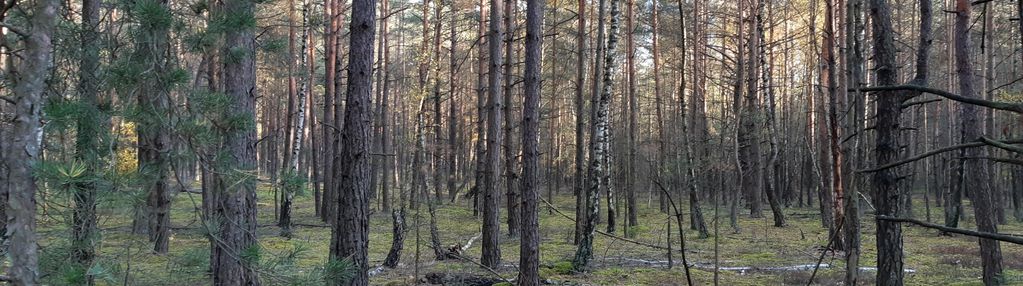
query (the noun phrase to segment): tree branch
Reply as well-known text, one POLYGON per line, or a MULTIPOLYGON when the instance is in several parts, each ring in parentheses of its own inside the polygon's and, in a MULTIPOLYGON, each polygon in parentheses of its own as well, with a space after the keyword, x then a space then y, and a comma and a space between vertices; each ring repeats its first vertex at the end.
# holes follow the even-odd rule
POLYGON ((1001 149, 1020 154, 1023 154, 1023 147, 1014 146, 1009 144, 1018 143, 1022 142, 1001 141, 995 140, 985 137, 980 137, 980 141, 984 143, 1001 149))
POLYGON ((1008 111, 1020 114, 1023 114, 1023 103, 1013 103, 992 101, 976 98, 960 96, 946 91, 917 85, 896 85, 892 86, 879 86, 848 89, 851 91, 910 91, 915 91, 933 94, 956 101, 1001 110, 1008 111))
POLYGON ((1019 237, 1010 235, 995 233, 984 232, 948 227, 940 225, 912 219, 891 217, 882 215, 876 217, 877 220, 881 220, 894 222, 911 223, 923 227, 937 229, 945 232, 954 233, 1006 242, 1023 245, 1023 237, 1019 237))
POLYGON ((960 158, 967 159, 983 159, 990 160, 1001 163, 1011 164, 1023 166, 1023 160, 1019 159, 1001 157, 985 156, 980 156, 978 157, 962 157, 960 158))
POLYGON ((891 163, 870 169, 860 170, 856 172, 867 173, 875 172, 898 166, 920 160, 930 156, 954 150, 969 148, 980 147, 986 145, 998 146, 983 141, 984 139, 995 142, 1000 143, 1011 148, 1019 148, 1007 144, 1018 143, 1023 143, 1023 139, 1013 139, 1002 141, 995 141, 982 137, 980 141, 969 142, 933 150, 899 161, 891 163))

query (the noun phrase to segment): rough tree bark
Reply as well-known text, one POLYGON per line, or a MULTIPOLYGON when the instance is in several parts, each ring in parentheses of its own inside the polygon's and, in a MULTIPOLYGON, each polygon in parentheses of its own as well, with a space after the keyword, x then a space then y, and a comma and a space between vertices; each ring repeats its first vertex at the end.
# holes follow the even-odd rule
MULTIPOLYGON (((212 213, 207 216, 211 223, 219 224, 214 228, 220 231, 210 235, 212 250, 211 265, 214 285, 260 285, 259 277, 250 264, 241 255, 257 246, 256 195, 256 160, 255 153, 256 129, 243 124, 227 125, 221 129, 221 142, 226 151, 215 157, 208 184, 211 188, 210 197, 212 213)), ((228 30, 224 35, 225 39, 221 52, 224 92, 232 102, 221 119, 228 120, 234 118, 255 118, 256 81, 254 28, 246 27, 228 30)), ((217 9, 218 17, 253 17, 254 2, 247 0, 227 0, 217 9)))
POLYGON ((575 169, 573 190, 576 201, 575 210, 576 210, 574 240, 574 244, 579 244, 585 231, 583 216, 586 210, 585 189, 585 165, 584 132, 585 128, 584 101, 584 90, 586 87, 587 49, 586 20, 586 0, 578 0, 576 42, 577 47, 576 62, 577 65, 575 99, 574 97, 575 119, 575 169))
POLYGON ((40 121, 47 78, 52 66, 52 37, 55 29, 59 2, 52 0, 39 0, 30 8, 32 12, 27 33, 23 41, 22 58, 15 63, 13 83, 14 100, 12 127, 5 133, 10 136, 3 138, 6 150, 19 150, 4 155, 7 172, 0 182, 8 196, 6 208, 7 232, 10 236, 8 242, 10 265, 8 271, 12 285, 37 285, 40 273, 38 267, 38 250, 36 228, 36 207, 35 196, 37 188, 33 170, 38 162, 41 148, 42 126, 40 121))
POLYGON ((515 167, 518 161, 515 147, 512 139, 513 135, 514 123, 512 112, 513 98, 513 88, 515 81, 513 70, 517 55, 513 56, 513 44, 518 31, 516 26, 517 0, 504 0, 504 22, 506 31, 504 40, 505 56, 509 59, 504 62, 503 102, 504 128, 503 138, 505 188, 507 215, 508 237, 517 237, 520 231, 519 227, 521 218, 519 209, 520 197, 516 184, 518 180, 518 175, 515 171, 515 167))
POLYGON ((345 116, 340 153, 341 162, 337 206, 337 219, 332 231, 331 258, 336 260, 347 259, 354 265, 355 273, 345 285, 368 285, 368 264, 367 254, 368 242, 368 198, 370 171, 369 165, 370 161, 369 146, 370 141, 371 105, 374 44, 376 19, 376 0, 353 0, 352 5, 350 31, 350 46, 347 93, 344 116, 345 116))
MULTIPOLYGON (((876 83, 880 85, 896 85, 897 68, 896 53, 889 5, 887 0, 871 0, 869 10, 871 19, 876 83)), ((901 106, 904 99, 898 92, 886 91, 876 93, 875 150, 875 164, 882 165, 899 160, 900 156, 898 139, 901 126, 899 120, 902 110, 901 106)), ((903 249, 902 228, 900 224, 886 221, 877 221, 876 237, 878 252, 886 255, 878 255, 877 261, 878 269, 876 281, 877 285, 902 285, 904 276, 903 265, 903 249)), ((900 193, 896 170, 886 169, 873 173, 871 181, 874 192, 874 204, 878 215, 896 216, 899 212, 900 193)))
POLYGON ((539 265, 540 256, 539 251, 539 227, 537 205, 539 193, 539 144, 540 98, 541 94, 540 77, 542 73, 540 64, 542 43, 543 25, 544 0, 527 0, 526 17, 525 58, 524 82, 525 86, 524 95, 522 127, 523 165, 522 196, 522 233, 520 241, 520 253, 518 285, 525 286, 540 286, 539 265))
MULTIPOLYGON (((965 175, 964 182, 966 186, 970 186, 970 196, 974 210, 977 227, 979 231, 984 232, 997 233, 997 227, 994 201, 989 183, 988 164, 983 160, 974 159, 965 161, 965 168, 970 171, 965 175)), ((955 29, 955 49, 957 73, 959 81, 959 92, 962 97, 982 98, 980 94, 974 90, 974 73, 972 60, 970 54, 971 50, 969 28, 972 8, 969 0, 956 0, 955 29)), ((987 239, 979 239, 981 259, 983 270, 983 280, 986 285, 997 285, 1001 283, 1002 263, 1001 250, 998 241, 987 239)), ((961 138, 963 142, 973 141, 980 137, 983 129, 978 113, 978 108, 971 104, 960 104, 959 112, 962 121, 961 138)), ((971 148, 964 151, 965 158, 978 158, 987 156, 986 150, 981 148, 971 148)))
POLYGON ((503 58, 501 48, 504 37, 504 27, 501 21, 503 17, 502 0, 490 0, 490 7, 488 45, 489 54, 488 95, 487 105, 488 110, 486 141, 486 162, 484 170, 484 183, 481 191, 484 197, 483 202, 483 231, 481 264, 488 267, 495 267, 499 265, 501 256, 499 245, 500 240, 499 201, 500 161, 502 109, 501 70, 503 63, 503 58))

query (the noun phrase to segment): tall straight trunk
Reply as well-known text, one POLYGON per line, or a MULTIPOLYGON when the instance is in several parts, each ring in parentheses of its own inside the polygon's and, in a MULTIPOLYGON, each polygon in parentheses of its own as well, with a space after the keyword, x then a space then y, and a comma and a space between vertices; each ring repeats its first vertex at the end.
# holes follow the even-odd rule
MULTIPOLYGON (((99 1, 85 0, 82 4, 81 57, 79 73, 79 100, 81 108, 86 110, 77 119, 76 125, 75 159, 87 165, 86 174, 100 178, 104 164, 99 161, 108 154, 101 145, 109 126, 109 120, 99 107, 99 56, 100 48, 98 39, 99 9, 99 1)), ((74 201, 72 233, 72 259, 82 271, 90 269, 96 256, 95 245, 98 241, 96 211, 97 181, 77 182, 73 187, 73 197, 74 201)), ((84 285, 95 285, 93 275, 86 274, 84 285)))
POLYGON ((14 65, 12 72, 16 75, 13 79, 14 103, 12 124, 2 139, 7 150, 23 150, 16 152, 11 152, 4 155, 6 171, 0 183, 8 196, 6 202, 8 245, 10 266, 8 270, 10 281, 13 285, 37 285, 39 279, 37 235, 35 231, 36 227, 36 207, 35 196, 37 188, 34 169, 40 159, 42 133, 41 116, 44 101, 43 96, 47 86, 46 81, 52 66, 52 37, 55 30, 59 2, 51 0, 39 0, 31 7, 32 15, 29 19, 29 29, 22 43, 21 57, 14 65))
POLYGON ((576 61, 577 67, 576 74, 574 106, 575 114, 575 138, 574 177, 573 192, 576 202, 575 207, 576 215, 575 219, 574 244, 579 244, 583 235, 584 229, 584 222, 583 217, 586 210, 585 189, 585 151, 584 146, 585 121, 584 108, 585 104, 584 99, 586 84, 587 52, 588 52, 586 27, 586 0, 578 0, 577 34, 576 41, 577 48, 576 61))
POLYGON ((619 0, 610 0, 610 25, 604 58, 602 77, 603 84, 599 99, 595 102, 594 109, 595 118, 591 124, 593 132, 590 143, 591 155, 588 170, 587 204, 588 210, 584 234, 576 252, 573 262, 573 268, 580 271, 587 269, 593 256, 593 240, 599 206, 599 192, 602 186, 607 187, 610 180, 607 170, 609 142, 609 125, 610 102, 614 85, 613 78, 617 67, 616 56, 616 46, 618 42, 618 36, 620 11, 619 0))
MULTIPOLYGON (((885 86, 896 84, 897 69, 896 54, 889 4, 886 0, 871 0, 869 11, 871 18, 876 84, 885 86)), ((876 92, 875 151, 875 164, 882 165, 898 161, 901 156, 899 151, 900 145, 899 141, 901 105, 904 100, 898 92, 876 92)), ((877 225, 876 240, 879 254, 877 260, 878 269, 876 281, 877 285, 902 285, 904 276, 903 265, 903 250, 902 227, 899 223, 878 220, 877 225)), ((898 175, 894 169, 885 169, 872 174, 872 185, 874 189, 874 204, 878 215, 896 216, 899 212, 900 192, 898 182, 898 175)))
POLYGON ((825 82, 827 89, 828 103, 827 120, 828 124, 829 152, 831 159, 831 176, 832 201, 827 202, 832 209, 833 221, 828 225, 830 235, 835 237, 834 242, 835 249, 844 249, 844 238, 841 234, 842 230, 840 226, 844 223, 844 213, 843 202, 844 198, 843 165, 843 155, 841 149, 840 142, 842 135, 838 127, 838 108, 844 108, 844 102, 838 102, 843 99, 838 96, 837 70, 835 54, 836 46, 835 12, 837 8, 833 0, 826 0, 824 36, 822 51, 826 67, 822 72, 822 76, 826 78, 825 82))
POLYGON ((370 158, 369 149, 370 139, 371 107, 374 43, 376 20, 376 0, 353 0, 350 28, 350 50, 348 66, 348 84, 346 90, 345 118, 340 153, 341 163, 337 205, 337 216, 332 232, 331 249, 331 259, 340 260, 348 260, 354 266, 355 272, 348 282, 339 281, 331 283, 337 285, 368 285, 368 233, 370 158))
POLYGON ((517 185, 518 177, 515 168, 518 160, 515 147, 512 141, 514 125, 514 121, 512 116, 514 76, 513 69, 518 56, 513 56, 513 44, 518 31, 516 26, 517 10, 517 0, 504 0, 504 22, 506 30, 505 39, 505 56, 509 58, 504 63, 503 101, 504 127, 503 147, 504 153, 504 170, 506 198, 508 235, 516 238, 519 234, 520 218, 519 207, 520 199, 517 185))
MULTIPOLYGON (((965 162, 965 167, 968 172, 965 176, 964 182, 971 190, 970 196, 974 210, 977 227, 980 232, 998 233, 994 205, 995 201, 989 183, 991 179, 988 172, 988 165, 984 160, 972 159, 965 162)), ((982 98, 980 94, 974 90, 974 72, 970 54, 971 50, 969 30, 972 8, 969 0, 956 0, 955 44, 957 75, 959 80, 959 94, 965 97, 982 98)), ((1001 283, 1002 265, 1002 257, 999 242, 991 239, 979 239, 981 259, 983 270, 983 280, 986 285, 996 285, 1001 283)), ((962 142, 974 141, 982 136, 982 123, 979 118, 977 106, 961 103, 959 111, 962 121, 961 138, 962 142)), ((981 158, 987 155, 986 149, 972 148, 965 150, 965 158, 981 158)))
MULTIPOLYGON (((303 185, 297 183, 302 181, 299 172, 299 161, 305 128, 306 102, 307 85, 308 81, 302 79, 301 81, 296 100, 299 105, 295 111, 298 117, 294 123, 293 133, 293 137, 289 138, 291 149, 286 152, 290 152, 287 173, 283 177, 287 180, 283 182, 281 188, 283 192, 280 217, 277 225, 281 228, 281 237, 291 237, 291 206, 295 195, 303 185)), ((306 71, 309 60, 305 54, 307 39, 309 36, 309 32, 308 28, 304 28, 301 37, 301 47, 298 51, 299 60, 298 71, 306 71)), ((308 12, 310 3, 303 3, 302 14, 302 27, 308 27, 308 12)), ((286 124, 292 124, 290 121, 286 124)))
POLYGON ((543 25, 544 0, 527 0, 526 17, 524 88, 524 95, 522 127, 523 165, 522 196, 522 233, 520 241, 520 253, 518 285, 525 286, 540 286, 539 265, 540 258, 539 247, 540 242, 537 204, 539 193, 539 144, 540 98, 541 94, 540 77, 542 73, 540 64, 542 43, 543 25))
POLYGON ((431 162, 433 167, 432 178, 433 193, 434 197, 433 203, 442 202, 442 181, 446 179, 447 166, 444 165, 447 154, 444 154, 444 139, 442 129, 441 96, 440 85, 441 87, 440 73, 442 65, 440 61, 441 30, 442 26, 441 13, 443 6, 441 1, 436 1, 434 7, 433 25, 434 23, 432 50, 430 64, 432 71, 430 78, 432 82, 432 89, 431 96, 433 105, 432 126, 432 133, 433 133, 431 162))
POLYGON ((502 81, 501 70, 503 63, 503 57, 501 49, 504 38, 503 12, 501 0, 490 0, 490 7, 488 45, 489 56, 488 93, 487 106, 488 110, 486 141, 486 155, 484 173, 483 196, 483 227, 481 264, 491 268, 500 265, 501 255, 499 245, 500 240, 499 203, 500 195, 498 185, 501 170, 500 161, 501 142, 502 132, 501 126, 502 118, 502 81))
MULTIPOLYGON (((213 246, 211 263, 214 285, 260 285, 259 277, 250 262, 243 259, 237 255, 257 245, 256 196, 256 177, 246 176, 239 182, 237 178, 227 175, 255 171, 256 167, 255 150, 256 132, 254 128, 228 126, 221 129, 221 144, 227 150, 215 159, 217 161, 210 173, 212 213, 206 216, 219 225, 215 227, 219 232, 211 235, 210 239, 213 246)), ((256 80, 254 28, 231 29, 225 33, 224 46, 221 51, 224 92, 233 102, 224 113, 225 118, 255 118, 255 84, 256 80)), ((234 17, 239 14, 252 16, 255 3, 248 0, 231 0, 224 2, 217 12, 224 18, 228 12, 234 17)))
MULTIPOLYGON (((658 1, 654 0, 652 3, 651 28, 652 32, 652 46, 651 50, 653 63, 654 93, 655 115, 655 123, 657 130, 657 148, 658 154, 656 160, 656 164, 655 177, 659 179, 665 177, 665 173, 667 157, 667 139, 665 133, 664 127, 661 85, 659 48, 658 11, 658 1)), ((663 213, 668 213, 668 202, 664 192, 658 192, 658 210, 663 213)), ((684 28, 685 24, 683 22, 680 26, 684 28)), ((682 123, 687 125, 687 122, 682 123)))
MULTIPOLYGON (((762 165, 760 155, 760 137, 758 131, 758 120, 760 112, 759 103, 759 59, 760 33, 755 29, 749 29, 749 40, 743 48, 749 50, 745 59, 748 67, 741 72, 745 72, 744 82, 746 91, 742 99, 742 114, 739 125, 739 161, 742 171, 742 189, 747 192, 747 197, 750 208, 750 216, 755 218, 762 217, 762 204, 761 195, 763 191, 762 165)), ((759 9, 749 13, 751 25, 755 25, 759 18, 759 9)), ((754 0, 753 7, 759 7, 759 0, 754 0)))
POLYGON ((288 37, 287 68, 288 75, 287 80, 287 86, 286 111, 284 117, 282 134, 283 144, 282 160, 276 175, 278 182, 274 182, 275 194, 279 194, 275 199, 275 208, 279 208, 275 214, 278 221, 278 225, 282 228, 281 235, 286 237, 290 231, 290 200, 287 198, 289 190, 285 189, 285 181, 289 175, 286 172, 290 171, 290 165, 292 158, 291 150, 293 149, 293 133, 298 132, 293 127, 298 89, 297 85, 300 80, 297 75, 302 68, 296 67, 296 60, 302 52, 296 48, 296 38, 298 23, 296 17, 295 0, 288 0, 288 37), (284 226, 285 219, 281 217, 285 215, 285 211, 289 215, 288 222, 289 226, 284 226), (279 199, 280 205, 277 204, 279 199))
MULTIPOLYGON (((596 56, 593 62, 593 69, 594 79, 592 85, 592 93, 590 99, 590 104, 589 115, 590 119, 589 130, 590 140, 589 144, 592 145, 593 135, 596 134, 596 125, 593 123, 596 122, 597 112, 596 106, 599 99, 602 94, 603 74, 605 70, 604 62, 606 54, 606 36, 605 25, 606 27, 607 0, 598 0, 597 16, 596 39, 596 56)), ((587 218, 585 216, 587 212, 584 211, 576 215, 582 217, 576 218, 585 222, 587 218)), ((601 221, 599 208, 597 208, 597 224, 601 221)), ((590 180, 591 173, 587 170, 587 180, 590 180)), ((593 148, 587 148, 587 152, 591 152, 593 148)), ((585 205, 587 209, 593 206, 585 205)), ((595 155, 589 153, 590 158, 595 155)))
MULTIPOLYGON (((165 131, 168 127, 166 123, 170 118, 170 91, 165 83, 154 80, 173 71, 172 60, 166 57, 171 46, 169 33, 171 28, 169 25, 155 25, 143 33, 148 39, 144 45, 140 44, 137 51, 139 59, 147 59, 153 65, 147 69, 153 73, 138 95, 139 106, 146 115, 141 117, 137 130, 139 141, 138 163, 140 170, 149 170, 144 174, 147 185, 146 223, 150 241, 154 243, 154 251, 158 253, 167 253, 170 235, 170 222, 171 184, 169 176, 169 148, 173 147, 170 137, 165 131)), ((169 3, 165 1, 157 1, 162 9, 169 9, 169 3)))
POLYGON ((447 171, 446 175, 447 185, 448 200, 454 204, 457 194, 456 183, 457 171, 460 171, 458 167, 458 150, 461 145, 457 137, 459 130, 458 119, 457 114, 459 109, 455 95, 457 91, 458 85, 457 71, 458 65, 456 54, 458 36, 456 28, 457 20, 457 15, 453 6, 449 3, 449 7, 451 7, 449 31, 450 42, 449 61, 449 74, 448 78, 449 88, 448 132, 447 137, 446 163, 447 171))
MULTIPOLYGON (((381 210, 384 212, 391 212, 391 192, 390 188, 391 164, 395 158, 391 154, 391 147, 390 120, 389 116, 390 108, 389 102, 390 90, 390 73, 389 69, 390 65, 389 24, 389 18, 384 18, 381 22, 380 35, 381 49, 380 53, 383 55, 380 64, 381 68, 378 75, 378 87, 380 91, 380 111, 377 123, 380 128, 380 132, 378 135, 381 153, 383 154, 379 164, 380 174, 381 210)), ((385 15, 390 13, 389 1, 381 1, 381 13, 385 15)), ((404 220, 402 216, 402 224, 404 220)))
POLYGON ((628 0, 627 6, 626 29, 626 60, 628 72, 627 97, 628 95, 628 151, 625 164, 625 180, 624 185, 626 200, 627 223, 624 228, 626 236, 631 236, 630 227, 638 225, 638 220, 636 212, 635 182, 636 138, 636 114, 637 110, 636 91, 635 42, 634 36, 635 32, 634 21, 635 23, 635 0, 628 0))
POLYGON ((323 178, 323 192, 321 196, 320 215, 321 220, 328 222, 331 215, 330 206, 334 204, 334 186, 335 176, 333 160, 335 149, 336 131, 337 127, 334 123, 335 97, 335 90, 337 47, 337 23, 336 10, 339 10, 338 0, 324 0, 324 18, 325 28, 323 41, 324 45, 324 91, 322 129, 321 139, 323 164, 321 173, 323 178))
MULTIPOLYGON (((477 135, 477 139, 474 145, 475 168, 474 177, 474 185, 470 193, 473 200, 473 213, 474 217, 478 216, 480 207, 485 189, 485 178, 487 165, 486 154, 485 126, 487 106, 487 60, 483 51, 482 44, 476 52, 477 56, 476 99, 476 115, 475 130, 477 135)), ((481 12, 477 30, 477 37, 483 41, 490 41, 486 36, 486 21, 487 15, 486 11, 487 7, 484 3, 484 0, 479 0, 478 7, 481 12)))
MULTIPOLYGON (((684 164, 686 169, 685 180, 689 190, 688 195, 691 214, 691 220, 690 227, 695 230, 699 231, 699 238, 707 238, 709 235, 702 213, 699 200, 699 184, 697 180, 695 157, 692 146, 692 135, 689 131, 687 119, 687 109, 685 88, 687 84, 685 73, 686 61, 686 43, 685 39, 686 23, 684 15, 683 4, 682 0, 676 0, 679 7, 679 25, 684 39, 680 41, 681 45, 681 58, 680 83, 678 88, 679 98, 679 117, 682 121, 680 124, 682 133, 684 149, 684 164)), ((677 214, 679 219, 681 220, 681 214, 677 214)), ((681 221, 679 225, 681 228, 681 221)))
MULTIPOLYGON (((857 285, 859 280, 859 267, 861 244, 859 210, 859 198, 856 194, 862 187, 859 178, 861 174, 849 173, 853 175, 849 180, 850 190, 844 192, 844 208, 845 216, 843 225, 846 245, 845 260, 846 264, 845 283, 849 285, 857 285)), ((862 0, 847 0, 846 19, 846 34, 847 80, 847 88, 860 88, 863 83, 863 67, 862 46, 860 36, 862 32, 862 0)), ((846 93, 851 96, 853 112, 846 113, 848 129, 854 132, 859 132, 859 128, 862 108, 859 106, 865 101, 861 92, 846 93)), ((851 146, 847 145, 842 148, 850 155, 852 150, 860 151, 862 136, 857 136, 851 146)), ((862 161, 860 156, 856 156, 849 165, 858 168, 862 161), (853 166, 853 162, 858 165, 853 166)), ((930 9, 928 4, 926 9, 930 9)), ((923 1, 929 3, 929 0, 923 1)))
POLYGON ((706 159, 710 157, 710 151, 708 146, 709 134, 705 110, 706 106, 706 96, 707 90, 706 86, 707 76, 706 72, 707 60, 707 48, 708 44, 707 29, 708 22, 706 12, 706 0, 695 0, 693 4, 693 30, 695 46, 693 52, 693 67, 694 77, 692 98, 688 101, 689 107, 688 120, 693 134, 691 142, 694 147, 698 177, 697 181, 707 190, 712 189, 709 178, 709 173, 704 168, 707 164, 706 159))

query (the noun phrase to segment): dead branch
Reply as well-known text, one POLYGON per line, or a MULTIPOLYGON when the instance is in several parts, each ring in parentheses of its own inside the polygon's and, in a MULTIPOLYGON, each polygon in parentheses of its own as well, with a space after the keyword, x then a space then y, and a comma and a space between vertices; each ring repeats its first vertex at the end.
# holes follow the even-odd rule
POLYGON ((926 222, 914 219, 904 218, 899 218, 881 215, 876 217, 877 220, 882 220, 895 222, 910 223, 923 227, 937 229, 946 232, 955 233, 970 236, 995 240, 1016 244, 1023 245, 1023 237, 1018 237, 1010 235, 995 233, 983 232, 957 228, 948 227, 936 224, 926 222))
MULTIPOLYGON (((998 147, 996 144, 1002 143, 1002 145, 1010 146, 1010 148, 1019 148, 1007 144, 1023 143, 1023 139, 1013 139, 998 141, 993 140, 982 137, 979 141, 970 142, 941 148, 925 152, 915 156, 895 162, 870 169, 860 170, 857 172, 866 173, 875 172, 917 161, 937 154, 960 149, 980 147, 986 145, 990 145, 998 147), (985 142, 984 140, 992 141, 992 143, 985 142)), ((1023 153, 1023 149, 1022 148, 1019 152, 1023 153)))
POLYGON ((976 98, 960 96, 946 91, 917 85, 896 85, 892 86, 880 86, 857 88, 848 89, 851 91, 914 91, 928 93, 936 95, 956 101, 990 108, 1000 110, 1008 111, 1020 114, 1023 114, 1023 103, 1010 103, 1006 102, 992 101, 976 98))

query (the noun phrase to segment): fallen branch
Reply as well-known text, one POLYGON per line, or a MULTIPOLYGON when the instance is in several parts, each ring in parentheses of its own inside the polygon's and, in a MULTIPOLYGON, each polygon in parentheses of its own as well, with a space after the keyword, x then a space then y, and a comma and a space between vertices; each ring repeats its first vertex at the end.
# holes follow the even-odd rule
POLYGON ((1023 245, 1023 237, 1018 237, 1010 235, 996 233, 984 232, 948 227, 913 219, 884 216, 877 216, 876 219, 894 222, 911 223, 919 226, 936 229, 946 232, 954 233, 971 236, 1007 242, 1015 244, 1023 245))
POLYGON ((508 283, 513 283, 513 281, 505 278, 499 273, 493 269, 482 264, 474 260, 458 254, 450 254, 451 256, 474 264, 486 270, 498 278, 508 283))
POLYGON ((914 91, 928 93, 936 95, 956 101, 990 108, 1000 110, 1008 111, 1020 114, 1023 114, 1023 103, 1013 103, 992 101, 976 98, 960 96, 946 91, 917 85, 895 85, 893 86, 882 86, 855 88, 849 89, 849 91, 914 91))

